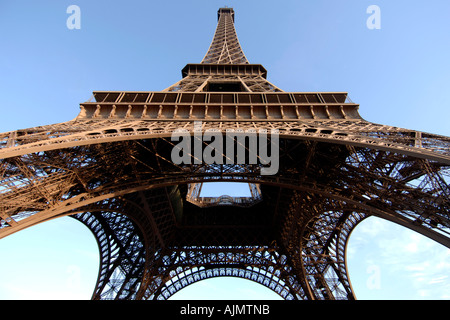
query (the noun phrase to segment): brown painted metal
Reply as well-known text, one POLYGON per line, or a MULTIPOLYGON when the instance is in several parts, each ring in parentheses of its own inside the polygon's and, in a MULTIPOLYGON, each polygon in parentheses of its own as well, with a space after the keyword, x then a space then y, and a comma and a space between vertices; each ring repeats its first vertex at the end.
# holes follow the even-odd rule
POLYGON ((94 92, 92 100, 80 104, 80 114, 72 121, 0 134, 0 238, 60 216, 72 216, 87 225, 97 238, 101 253, 99 277, 92 299, 166 299, 189 284, 207 278, 226 275, 246 278, 265 285, 286 299, 355 299, 346 266, 346 246, 351 232, 360 221, 370 216, 377 216, 403 225, 450 248, 449 192, 450 138, 427 133, 368 122, 358 114, 358 105, 349 100, 346 92, 285 92, 267 81, 267 72, 261 65, 249 64, 236 37, 233 8, 220 8, 218 14, 218 24, 211 46, 200 64, 188 64, 182 71, 182 79, 161 92, 94 92), (275 175, 261 175, 259 166, 247 164, 210 165, 206 164, 176 165, 170 158, 175 144, 170 135, 180 127, 192 131, 201 120, 201 130, 214 129, 224 134, 230 129, 277 129, 279 133, 279 172, 275 175), (252 197, 201 198, 199 191, 204 181, 247 182, 252 188, 252 197))

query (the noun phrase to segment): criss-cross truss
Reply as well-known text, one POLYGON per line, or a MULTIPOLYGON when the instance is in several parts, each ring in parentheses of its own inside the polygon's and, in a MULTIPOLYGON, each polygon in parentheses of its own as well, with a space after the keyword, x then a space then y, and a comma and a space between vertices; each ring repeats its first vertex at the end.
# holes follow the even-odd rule
MULTIPOLYGON (((369 216, 377 216, 401 224, 450 248, 449 194, 450 138, 423 132, 372 123, 360 118, 358 107, 345 92, 284 92, 267 81, 267 72, 261 65, 249 64, 239 45, 234 28, 234 11, 230 8, 219 9, 219 22, 210 48, 201 64, 188 64, 182 71, 182 80, 162 91, 146 92, 95 92, 92 99, 80 105, 80 112, 73 121, 9 132, 0 134, 0 238, 40 223, 62 216, 72 216, 88 226, 97 239, 100 250, 100 269, 93 299, 166 299, 189 284, 211 277, 232 276, 253 280, 271 289, 286 299, 355 299, 346 265, 346 247, 350 234, 357 224, 369 216), (231 129, 244 135, 262 129, 279 135, 268 135, 268 143, 277 146, 279 169, 276 174, 261 174, 264 163, 235 162, 209 163, 199 160, 196 151, 187 154, 188 161, 181 163, 172 161, 173 151, 178 143, 171 138, 180 128, 190 133, 217 132, 225 136, 231 129), (251 186, 252 196, 245 198, 201 198, 199 191, 202 183, 213 181, 246 182, 251 186)), ((243 144, 238 135, 231 140, 237 148, 243 144)), ((210 141, 200 139, 200 147, 207 148, 210 141)), ((244 144, 246 155, 250 155, 250 146, 244 144)), ((229 159, 225 151, 218 156, 229 159)))
POLYGON ((209 49, 201 63, 206 64, 247 64, 249 63, 240 45, 234 25, 234 10, 231 8, 221 8, 218 12, 218 23, 214 37, 209 49))
POLYGON ((191 92, 214 91, 218 90, 223 91, 237 92, 241 91, 248 92, 281 92, 283 91, 266 80, 267 71, 260 65, 250 65, 240 45, 236 32, 234 24, 234 10, 231 8, 221 8, 218 12, 218 24, 211 44, 200 65, 187 65, 183 70, 183 79, 163 91, 178 91, 191 92))

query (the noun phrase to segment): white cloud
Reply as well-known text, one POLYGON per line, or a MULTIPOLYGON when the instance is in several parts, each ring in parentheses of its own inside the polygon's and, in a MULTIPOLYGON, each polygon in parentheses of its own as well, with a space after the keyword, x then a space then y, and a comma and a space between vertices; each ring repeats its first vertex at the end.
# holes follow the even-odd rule
POLYGON ((448 276, 446 275, 442 276, 439 277, 435 278, 434 278, 429 281, 429 284, 435 284, 444 283, 448 280, 448 276))

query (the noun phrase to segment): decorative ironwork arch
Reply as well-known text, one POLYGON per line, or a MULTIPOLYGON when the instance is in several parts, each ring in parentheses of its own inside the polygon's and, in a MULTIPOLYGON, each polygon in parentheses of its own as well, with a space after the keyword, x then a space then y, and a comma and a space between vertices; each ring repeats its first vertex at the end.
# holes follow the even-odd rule
POLYGON ((184 271, 182 277, 165 285, 160 297, 164 299, 168 299, 175 294, 188 286, 200 281, 214 278, 225 277, 233 277, 248 280, 259 284, 277 294, 282 298, 286 300, 293 300, 294 296, 290 291, 288 286, 284 286, 280 283, 279 279, 275 278, 273 274, 269 274, 265 271, 249 267, 245 268, 233 267, 235 268, 219 267, 211 267, 207 268, 203 267, 194 267, 189 270, 184 271))

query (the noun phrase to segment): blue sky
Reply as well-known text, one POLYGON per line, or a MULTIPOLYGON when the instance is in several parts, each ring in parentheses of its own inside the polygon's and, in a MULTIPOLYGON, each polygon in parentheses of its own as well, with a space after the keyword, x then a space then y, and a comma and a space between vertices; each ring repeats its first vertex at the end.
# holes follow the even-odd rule
MULTIPOLYGON (((66 121, 77 117, 79 103, 89 99, 93 90, 161 90, 180 80, 182 68, 188 63, 200 63, 210 43, 217 23, 217 9, 225 5, 235 8, 237 33, 245 54, 251 63, 261 63, 268 71, 268 80, 286 91, 346 91, 354 102, 359 103, 361 115, 368 121, 450 136, 450 97, 447 93, 450 82, 450 65, 448 61, 450 50, 450 2, 446 0, 416 1, 358 0, 276 1, 257 0, 235 1, 199 0, 185 1, 76 1, 49 1, 1 0, 0 5, 0 34, 2 45, 0 52, 0 132, 66 121), (74 4, 81 8, 81 30, 69 30, 66 25, 68 7, 74 4), (371 4, 381 8, 381 30, 369 30, 365 23, 370 15, 366 11, 371 4)), ((450 299, 450 281, 448 274, 450 263, 449 250, 403 228, 372 218, 361 224, 352 235, 348 250, 350 275, 357 296, 362 299, 450 299)), ((0 240, 2 280, 0 284, 0 299, 17 298, 89 298, 95 283, 98 261, 96 244, 87 231, 67 217, 37 226, 0 240)), ((196 295, 212 287, 213 282, 199 282, 196 295)), ((249 284, 239 289, 233 281, 233 298, 240 289, 249 297, 249 284)))

